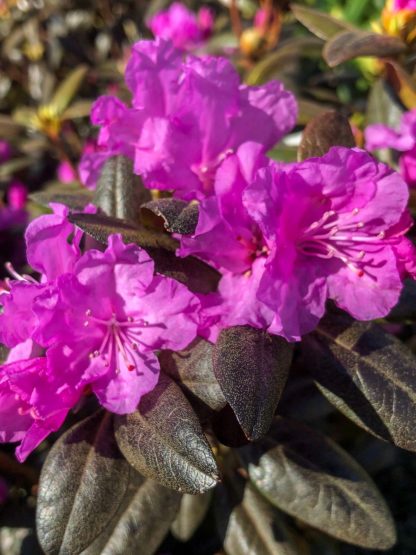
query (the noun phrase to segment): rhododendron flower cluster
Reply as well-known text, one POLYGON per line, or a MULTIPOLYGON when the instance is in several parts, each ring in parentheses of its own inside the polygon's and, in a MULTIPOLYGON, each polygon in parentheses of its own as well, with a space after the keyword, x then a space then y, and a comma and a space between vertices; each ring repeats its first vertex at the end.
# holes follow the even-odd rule
POLYGON ((163 39, 172 41, 173 45, 177 48, 185 50, 192 50, 206 41, 212 34, 214 23, 214 17, 212 11, 207 7, 202 6, 196 15, 181 3, 175 1, 167 10, 161 11, 156 14, 149 20, 148 25, 155 36, 163 39))
MULTIPOLYGON (((266 154, 296 123, 297 113, 295 98, 277 80, 255 88, 243 85, 228 59, 185 55, 165 40, 142 41, 134 45, 126 71, 126 82, 132 94, 131 107, 112 95, 99 98, 92 108, 92 122, 100 127, 97 142, 85 154, 79 171, 85 183, 92 187, 108 157, 120 154, 131 158, 146 187, 172 191, 175 196, 197 203, 200 215, 194 234, 179 236, 178 257, 195 255, 218 270, 222 275, 217 292, 197 296, 177 281, 155 273, 154 262, 146 252, 134 244, 125 245, 120 235, 110 235, 106 250, 81 250, 82 233, 68 220, 68 208, 52 203, 53 213, 34 220, 26 231, 27 260, 40 279, 10 271, 14 279, 7 279, 0 300, 0 341, 11 349, 6 363, 0 367, 0 441, 19 441, 18 457, 22 461, 50 432, 60 427, 69 410, 92 392, 104 408, 119 415, 135 412, 142 397, 156 386, 160 371, 157 352, 164 349, 179 351, 190 345, 198 333, 214 342, 220 330, 234 325, 250 325, 294 342, 315 328, 324 314, 328 298, 359 321, 385 317, 398 301, 404 277, 416 277, 416 250, 405 235, 412 223, 407 208, 409 191, 400 175, 359 148, 334 147, 324 156, 290 164, 273 162, 266 154)), ((396 141, 404 152, 415 147, 412 114, 406 115, 400 133, 383 128, 384 140, 396 141)), ((366 137, 371 142, 371 128, 366 137)))
POLYGON ((383 124, 374 124, 367 127, 365 131, 366 148, 371 151, 384 148, 392 148, 402 153, 399 162, 401 174, 410 187, 416 187, 416 109, 403 114, 400 126, 397 130, 383 124))
POLYGON ((161 349, 183 350, 194 338, 197 333, 199 300, 182 285, 171 279, 154 274, 154 264, 147 254, 135 245, 125 246, 118 235, 110 236, 106 252, 90 250, 82 254, 80 250, 81 233, 67 220, 68 210, 61 205, 52 205, 55 214, 40 217, 29 225, 26 235, 28 261, 40 275, 39 282, 30 276, 20 276, 11 269, 14 279, 7 281, 7 288, 0 298, 3 309, 0 319, 0 341, 11 349, 8 359, 0 369, 0 441, 20 441, 16 456, 22 461, 50 432, 60 427, 68 412, 91 389, 103 406, 115 413, 124 414, 136 410, 140 397, 155 387, 158 380, 159 364, 153 351, 161 349))
POLYGON ((201 203, 201 213, 195 236, 183 238, 180 255, 194 254, 213 264, 224 273, 219 288, 221 299, 207 308, 207 325, 225 326, 245 324, 267 329, 290 340, 298 340, 304 334, 312 331, 323 315, 328 297, 360 321, 384 317, 398 301, 403 277, 408 274, 414 275, 415 250, 409 240, 403 237, 412 222, 407 211, 408 192, 406 185, 397 173, 359 149, 334 148, 325 156, 296 164, 280 164, 268 162, 253 147, 240 150, 237 155, 228 159, 218 171, 215 186, 217 195, 201 203), (225 242, 218 240, 222 236, 226 237, 225 242), (216 310, 219 320, 215 320, 216 310))
POLYGON ((126 82, 133 95, 131 108, 112 96, 100 97, 92 108, 91 119, 93 124, 101 126, 97 143, 102 151, 94 158, 89 155, 88 162, 82 161, 84 182, 91 183, 95 181, 106 156, 123 154, 134 159, 136 173, 141 175, 147 188, 174 190, 178 197, 189 199, 212 195, 215 174, 222 161, 248 141, 259 143, 264 153, 274 146, 295 125, 297 114, 296 101, 280 82, 272 81, 259 87, 241 86, 239 76, 229 61, 223 58, 187 56, 184 60, 181 52, 164 40, 138 42, 134 45, 126 70, 126 82))

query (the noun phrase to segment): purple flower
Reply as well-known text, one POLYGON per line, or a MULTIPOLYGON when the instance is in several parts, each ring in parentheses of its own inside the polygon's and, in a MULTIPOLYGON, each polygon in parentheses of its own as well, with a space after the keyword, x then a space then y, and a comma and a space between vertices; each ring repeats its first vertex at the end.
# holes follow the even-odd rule
POLYGON ((214 16, 210 9, 206 7, 201 7, 197 15, 178 2, 174 2, 167 10, 159 12, 149 20, 148 26, 156 37, 166 40, 170 40, 176 48, 183 50, 192 50, 208 39, 212 33, 214 22, 214 16))
POLYGON ((324 157, 286 166, 272 165, 259 171, 255 180, 244 192, 244 202, 249 212, 261 229, 270 252, 258 290, 258 299, 276 313, 268 331, 296 340, 313 329, 324 314, 326 299, 331 299, 358 320, 370 320, 385 316, 397 302, 401 291, 404 266, 415 262, 415 249, 400 253, 396 250, 409 226, 407 210, 408 192, 405 184, 398 174, 358 149, 333 148, 324 157), (404 265, 403 254, 407 260, 404 265))
POLYGON ((65 367, 73 378, 76 389, 81 391, 89 384, 104 407, 113 412, 123 414, 135 411, 141 397, 155 387, 159 376, 159 363, 154 351, 161 349, 182 350, 195 338, 197 331, 199 301, 183 285, 171 279, 154 274, 154 263, 146 253, 135 245, 125 246, 118 235, 110 236, 108 249, 103 253, 92 249, 84 254, 76 264, 73 273, 58 278, 56 298, 52 300, 48 294, 37 298, 35 312, 41 324, 37 338, 42 345, 49 347, 47 354, 51 373, 65 367))
POLYGON ((264 163, 252 147, 246 146, 235 156, 229 156, 217 173, 215 188, 217 195, 202 202, 200 219, 194 237, 181 239, 180 255, 194 254, 214 265, 222 272, 218 295, 210 298, 203 305, 200 333, 212 339, 222 327, 246 324, 265 329, 292 341, 313 330, 323 315, 328 297, 360 321, 384 317, 397 302, 402 288, 402 280, 407 275, 415 276, 416 258, 415 247, 403 236, 412 223, 407 210, 408 190, 400 176, 359 149, 333 148, 326 156, 295 164, 264 163))
POLYGON ((396 12, 402 10, 416 10, 416 0, 389 0, 389 1, 391 5, 391 11, 396 12))
POLYGON ((399 129, 395 130, 383 124, 375 124, 368 126, 365 132, 366 148, 371 151, 384 148, 392 148, 403 153, 400 157, 399 164, 401 174, 410 187, 416 187, 416 109, 403 114, 399 129))
POLYGON ((296 101, 280 82, 274 81, 260 87, 249 87, 240 84, 239 76, 229 61, 223 58, 189 56, 184 60, 179 50, 174 49, 168 42, 158 41, 142 41, 135 44, 126 71, 126 82, 133 94, 132 109, 128 108, 117 99, 103 96, 93 107, 92 118, 94 123, 101 125, 99 144, 108 156, 122 153, 135 159, 135 172, 142 176, 147 187, 175 191, 177 196, 187 199, 203 198, 212 194, 216 171, 224 160, 246 142, 257 142, 265 153, 295 125, 297 113, 296 101))
POLYGON ((6 197, 6 204, 3 206, 0 205, 0 231, 10 230, 12 228, 24 228, 27 222, 28 215, 25 208, 27 197, 27 188, 24 184, 17 180, 14 180, 9 184, 6 197))
POLYGON ((83 254, 80 250, 81 233, 67 220, 68 209, 60 205, 52 205, 55 213, 35 219, 28 228, 26 235, 28 261, 40 275, 39 283, 32 276, 19 275, 10 267, 14 280, 8 280, 0 298, 0 341, 11 349, 6 363, 0 367, 0 394, 2 401, 0 412, 0 441, 21 441, 17 455, 21 461, 51 432, 60 426, 69 410, 88 392, 93 391, 103 406, 122 415, 136 410, 141 397, 156 386, 159 374, 159 364, 155 352, 161 349, 182 350, 196 337, 199 320, 199 301, 186 287, 172 279, 154 274, 154 263, 145 252, 135 245, 124 245, 119 236, 111 236, 105 252, 90 250, 83 254))

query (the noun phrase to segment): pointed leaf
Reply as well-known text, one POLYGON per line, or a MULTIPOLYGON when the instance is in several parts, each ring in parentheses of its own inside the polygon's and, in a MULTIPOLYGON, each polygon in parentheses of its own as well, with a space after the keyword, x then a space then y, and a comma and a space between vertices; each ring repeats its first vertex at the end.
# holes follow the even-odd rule
POLYGON ((165 229, 170 232, 186 235, 194 234, 197 225, 199 212, 197 204, 189 204, 178 199, 168 198, 149 202, 145 204, 141 207, 142 217, 149 220, 149 214, 161 218, 165 229))
POLYGON ((176 518, 171 527, 171 531, 175 538, 183 542, 190 540, 205 518, 211 502, 212 496, 212 490, 209 491, 201 495, 191 495, 187 494, 182 497, 179 513, 177 514, 176 518))
POLYGON ((349 60, 363 56, 370 56, 382 58, 384 57, 395 56, 403 52, 407 49, 406 45, 397 37, 362 31, 346 31, 332 37, 326 44, 323 50, 323 57, 330 67, 334 67, 349 60))
POLYGON ((240 456, 247 466, 250 478, 258 490, 272 503, 284 511, 318 529, 341 540, 370 549, 389 549, 394 545, 396 538, 394 522, 382 497, 369 476, 346 452, 325 436, 295 421, 277 418, 269 434, 264 440, 240 449, 240 456))
POLYGON ((218 479, 218 469, 210 447, 203 433, 198 419, 181 390, 170 378, 162 374, 155 389, 143 398, 137 411, 133 414, 115 417, 115 433, 120 449, 128 461, 137 471, 167 487, 186 493, 202 493, 215 486, 218 479))
MULTIPOLYGON (((218 532, 223 541, 223 545, 227 553, 234 555, 298 555, 300 551, 297 546, 295 537, 285 522, 285 517, 262 497, 250 483, 245 483, 238 475, 229 478, 225 484, 216 489, 215 515, 218 532)), ((308 551, 302 553, 307 555, 308 551)))
POLYGON ((31 200, 45 207, 49 207, 49 203, 60 203, 65 205, 75 211, 82 211, 88 204, 92 203, 92 196, 91 192, 85 189, 77 189, 73 190, 67 189, 61 184, 59 184, 59 188, 54 188, 51 190, 47 190, 33 193, 29 196, 31 200))
POLYGON ((140 220, 140 206, 145 202, 151 198, 150 191, 144 188, 139 176, 134 175, 133 170, 133 163, 129 158, 120 155, 108 159, 105 163, 99 179, 96 191, 94 197, 94 204, 98 206, 107 216, 122 219, 134 225, 138 224, 140 220))
POLYGON ((37 522, 38 536, 43 549, 47 555, 71 555, 80 552, 91 544, 107 525, 120 506, 128 484, 129 474, 129 466, 122 456, 114 439, 111 414, 99 412, 73 427, 60 438, 52 448, 43 466, 40 483, 37 510, 37 522))
POLYGON ((316 117, 310 121, 304 130, 298 153, 299 162, 312 157, 317 157, 326 154, 331 147, 336 146, 355 147, 356 145, 354 137, 348 119, 340 113, 333 111, 329 111, 316 117))
POLYGON ((416 381, 415 377, 416 359, 412 352, 394 337, 375 324, 358 322, 340 311, 334 311, 322 320, 316 331, 305 339, 304 346, 305 355, 309 363, 308 370, 325 396, 342 412, 360 426, 377 436, 392 442, 402 448, 416 452, 416 381))
POLYGON ((268 431, 279 400, 287 379, 292 359, 293 346, 280 337, 270 335, 263 331, 247 326, 238 326, 223 330, 220 334, 214 349, 213 356, 214 372, 226 399, 232 408, 242 428, 248 439, 255 440, 263 436, 268 431))
POLYGON ((306 27, 310 31, 318 37, 325 40, 331 39, 331 38, 344 31, 353 31, 354 27, 347 22, 331 16, 324 12, 296 4, 291 3, 290 7, 292 12, 296 19, 306 27))
POLYGON ((131 224, 122 220, 110 217, 100 214, 70 214, 69 220, 100 243, 107 244, 109 235, 118 233, 121 234, 125 243, 134 243, 144 248, 165 249, 172 252, 177 248, 178 243, 168 235, 131 224))
POLYGON ((80 65, 71 72, 57 89, 48 105, 58 114, 62 114, 69 105, 81 86, 82 83, 88 70, 88 67, 84 65, 80 65))
POLYGON ((78 118, 87 117, 90 115, 91 109, 93 102, 92 100, 80 100, 75 102, 70 106, 66 109, 62 115, 62 120, 69 120, 78 118))
POLYGON ((159 358, 163 371, 185 389, 189 391, 208 406, 214 410, 220 410, 226 405, 226 401, 214 373, 212 360, 213 344, 198 337, 188 348, 180 352, 164 351, 161 353, 159 358))
POLYGON ((132 469, 132 476, 126 493, 120 508, 106 529, 89 548, 83 551, 81 555, 124 555, 128 554, 143 555, 153 555, 156 551, 166 535, 173 520, 178 512, 181 498, 180 494, 161 486, 155 482, 144 478, 132 469))

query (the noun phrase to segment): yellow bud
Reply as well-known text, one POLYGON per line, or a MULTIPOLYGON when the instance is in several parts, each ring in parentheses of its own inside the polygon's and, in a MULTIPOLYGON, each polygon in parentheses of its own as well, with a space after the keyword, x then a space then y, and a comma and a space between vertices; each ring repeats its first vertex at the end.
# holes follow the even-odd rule
POLYGON ((240 41, 240 49, 242 53, 249 57, 254 58, 258 56, 263 53, 266 46, 266 41, 263 34, 260 29, 253 27, 247 29, 241 34, 240 41))

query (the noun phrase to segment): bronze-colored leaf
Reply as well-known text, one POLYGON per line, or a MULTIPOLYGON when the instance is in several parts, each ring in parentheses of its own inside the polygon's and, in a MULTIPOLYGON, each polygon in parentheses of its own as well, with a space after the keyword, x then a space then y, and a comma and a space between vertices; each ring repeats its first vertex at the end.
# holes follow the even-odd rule
POLYGON ((338 112, 330 111, 317 116, 309 122, 304 131, 298 151, 298 157, 299 161, 314 157, 322 156, 327 153, 330 148, 334 146, 339 146, 352 147, 356 146, 355 140, 348 119, 343 115, 338 112))
POLYGON ((164 227, 168 232, 190 235, 194 233, 198 222, 199 209, 197 204, 189 204, 178 199, 168 198, 149 202, 145 204, 141 207, 142 217, 146 219, 146 214, 150 213, 162 219, 164 227))
POLYGON ((37 509, 37 528, 39 540, 46 555, 73 555, 88 547, 105 528, 119 507, 127 488, 129 477, 129 466, 121 454, 114 439, 112 419, 112 415, 99 412, 73 427, 56 442, 49 454, 43 466, 40 482, 37 509))
POLYGON ((331 311, 321 322, 315 332, 305 338, 303 345, 306 358, 309 362, 308 369, 322 392, 338 409, 360 426, 377 436, 394 443, 399 447, 416 452, 416 382, 415 378, 416 358, 400 341, 375 324, 358 322, 345 313, 338 311, 331 311))
POLYGON ((173 252, 178 246, 178 242, 166 234, 147 229, 143 227, 135 226, 125 221, 100 214, 71 214, 68 219, 86 233, 102 244, 108 244, 108 237, 112 234, 121 234, 125 243, 134 243, 144 248, 163 249, 173 252))
POLYGON ((190 540, 204 519, 208 511, 212 497, 212 490, 211 490, 201 495, 191 495, 187 494, 182 497, 180 508, 178 513, 171 527, 172 534, 178 539, 183 542, 190 540))
POLYGON ((50 203, 60 203, 65 205, 72 210, 77 211, 82 211, 86 206, 92 202, 92 196, 91 192, 85 189, 74 189, 73 191, 60 184, 59 191, 57 187, 52 190, 46 190, 30 194, 30 199, 39 204, 48 208, 50 203))
POLYGON ((220 410, 226 405, 226 401, 214 373, 212 360, 213 344, 198 337, 188 348, 180 352, 162 351, 159 358, 163 371, 167 374, 186 390, 187 390, 213 410, 220 410))
POLYGON ((138 225, 140 221, 140 206, 151 198, 150 191, 144 187, 140 177, 133 174, 133 162, 125 156, 120 155, 109 158, 105 163, 100 176, 94 196, 94 204, 100 208, 107 216, 123 220, 134 225, 138 225))
POLYGON ((115 418, 115 433, 120 449, 130 464, 139 472, 165 486, 181 492, 195 494, 204 492, 215 486, 218 480, 218 469, 210 447, 203 433, 197 417, 181 390, 170 378, 162 374, 155 389, 144 397, 135 413, 115 418))
POLYGON ((382 58, 385 57, 395 56, 405 51, 407 47, 399 38, 383 34, 361 31, 345 31, 334 36, 327 42, 323 50, 323 56, 330 67, 334 67, 349 60, 363 56, 370 56, 382 58))
POLYGON ((132 474, 128 488, 122 503, 118 511, 104 531, 94 542, 91 546, 81 553, 81 555, 125 555, 129 554, 140 555, 154 555, 166 535, 173 520, 178 513, 181 495, 176 492, 163 487, 151 480, 145 479, 131 468, 132 474))
POLYGON ((416 82, 413 76, 412 76, 399 64, 389 60, 385 65, 387 73, 387 78, 390 83, 403 104, 409 111, 416 107, 416 82))
MULTIPOLYGON (((229 477, 225 483, 215 491, 215 513, 217 529, 226 552, 231 555, 299 555, 300 551, 294 534, 286 524, 284 515, 264 499, 250 483, 245 482, 236 474, 229 477)), ((301 553, 308 554, 308 548, 301 553)))
POLYGON ((221 331, 213 351, 213 362, 214 372, 226 399, 232 408, 242 428, 248 439, 255 440, 263 436, 268 431, 279 400, 287 379, 293 355, 293 346, 280 337, 272 336, 261 330, 246 326, 236 326, 221 331))
POLYGON ((389 549, 395 544, 396 536, 394 522, 384 500, 369 476, 351 457, 330 439, 300 423, 282 418, 277 418, 265 439, 244 447, 239 452, 247 468, 250 478, 256 487, 269 501, 282 510, 318 529, 341 540, 370 549, 389 549))

